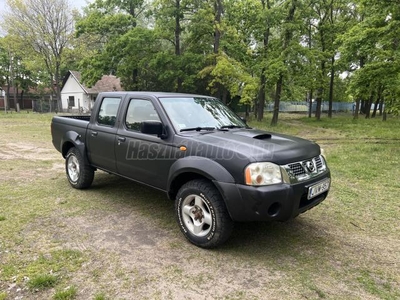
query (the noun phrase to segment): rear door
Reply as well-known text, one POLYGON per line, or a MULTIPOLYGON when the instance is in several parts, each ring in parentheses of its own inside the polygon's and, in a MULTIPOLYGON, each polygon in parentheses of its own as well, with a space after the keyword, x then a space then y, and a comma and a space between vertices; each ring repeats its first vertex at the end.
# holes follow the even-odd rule
POLYGON ((154 135, 140 133, 140 124, 144 121, 155 121, 162 122, 160 115, 156 110, 150 99, 136 97, 130 99, 120 127, 117 133, 117 144, 116 148, 117 168, 119 174, 124 176, 150 185, 165 190, 167 184, 168 172, 173 162, 177 159, 176 155, 179 155, 178 148, 173 146, 171 142, 173 138, 172 134, 166 139, 162 139, 154 135))
POLYGON ((95 121, 90 124, 87 132, 88 152, 88 156, 92 165, 104 170, 115 172, 117 171, 116 164, 115 150, 116 140, 116 134, 118 125, 117 118, 121 103, 121 98, 116 96, 117 97, 106 97, 96 100, 101 102, 95 121))

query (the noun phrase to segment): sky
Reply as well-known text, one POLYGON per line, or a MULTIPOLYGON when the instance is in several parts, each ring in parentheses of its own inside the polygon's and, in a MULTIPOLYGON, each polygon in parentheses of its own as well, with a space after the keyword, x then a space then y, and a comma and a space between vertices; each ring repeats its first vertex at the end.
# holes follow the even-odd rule
MULTIPOLYGON (((69 0, 69 4, 70 3, 72 7, 79 9, 84 6, 86 6, 86 4, 87 0, 69 0)), ((6 0, 0 0, 0 14, 2 13, 4 9, 6 4, 6 0)))
MULTIPOLYGON (((69 2, 72 8, 79 9, 79 10, 83 7, 87 6, 88 3, 93 2, 93 0, 69 0, 69 2)), ((7 0, 0 0, 0 23, 2 20, 2 16, 5 12, 6 8, 6 4, 7 0)), ((4 35, 5 34, 0 27, 0 37, 4 35)))

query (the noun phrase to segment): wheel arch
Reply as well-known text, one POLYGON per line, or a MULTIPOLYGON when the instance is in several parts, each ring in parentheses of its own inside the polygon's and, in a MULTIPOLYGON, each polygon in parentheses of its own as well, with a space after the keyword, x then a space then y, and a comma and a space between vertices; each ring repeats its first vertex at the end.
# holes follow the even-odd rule
POLYGON ((171 167, 168 178, 169 178, 167 186, 168 195, 169 199, 174 200, 181 186, 188 182, 192 180, 199 179, 207 179, 221 192, 220 188, 214 181, 228 182, 233 183, 234 179, 230 173, 222 166, 216 162, 210 159, 201 157, 188 157, 179 160, 174 163, 171 167))
POLYGON ((61 142, 61 147, 62 151, 61 152, 63 157, 65 158, 69 150, 74 147, 77 148, 80 153, 84 159, 85 163, 89 164, 86 153, 86 147, 85 143, 81 140, 82 136, 76 132, 72 131, 67 131, 69 132, 66 132, 61 142))

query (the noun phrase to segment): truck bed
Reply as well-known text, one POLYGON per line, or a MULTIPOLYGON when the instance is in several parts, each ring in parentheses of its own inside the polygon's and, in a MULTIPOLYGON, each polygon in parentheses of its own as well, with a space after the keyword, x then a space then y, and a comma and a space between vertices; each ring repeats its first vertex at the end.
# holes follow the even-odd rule
POLYGON ((66 137, 65 135, 69 133, 69 132, 73 132, 79 135, 79 139, 84 143, 86 139, 86 131, 89 125, 91 116, 89 115, 65 115, 63 116, 54 116, 52 122, 51 126, 52 136, 52 140, 53 144, 58 151, 62 152, 62 146, 66 137))
POLYGON ((86 121, 90 121, 91 115, 62 115, 64 116, 60 116, 58 117, 67 118, 81 120, 86 121))

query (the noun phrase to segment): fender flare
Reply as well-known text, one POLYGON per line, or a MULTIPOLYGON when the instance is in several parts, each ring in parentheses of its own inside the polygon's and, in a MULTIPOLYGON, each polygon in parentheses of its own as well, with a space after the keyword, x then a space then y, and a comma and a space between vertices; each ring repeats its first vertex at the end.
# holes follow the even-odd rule
POLYGON ((168 177, 167 190, 170 190, 173 182, 180 174, 187 173, 195 173, 203 176, 213 181, 218 181, 228 183, 234 183, 235 181, 232 175, 221 165, 213 160, 204 157, 194 156, 188 156, 178 160, 171 166, 168 177))
POLYGON ((71 143, 80 153, 84 159, 85 163, 89 165, 91 165, 90 164, 87 158, 86 151, 86 147, 85 143, 81 140, 82 137, 83 136, 74 131, 67 131, 61 140, 61 145, 60 149, 62 150, 62 154, 65 159, 68 150, 64 150, 67 143, 71 143))

